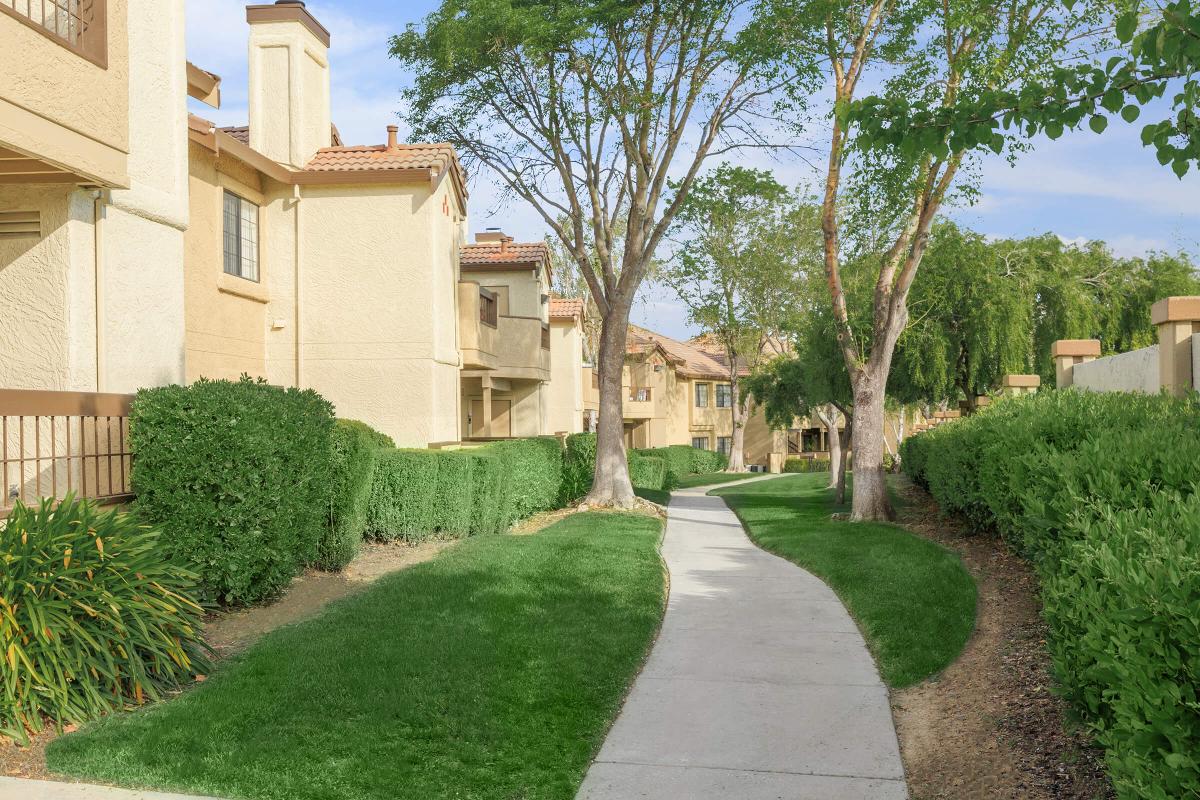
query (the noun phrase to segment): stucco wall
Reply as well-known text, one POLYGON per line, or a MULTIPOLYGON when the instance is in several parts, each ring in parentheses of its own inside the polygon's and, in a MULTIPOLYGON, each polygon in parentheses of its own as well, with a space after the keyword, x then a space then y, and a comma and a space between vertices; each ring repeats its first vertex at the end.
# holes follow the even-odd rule
POLYGON ((270 158, 299 168, 307 163, 319 148, 330 146, 330 84, 327 48, 301 23, 294 21, 281 22, 258 22, 250 26, 249 58, 250 134, 252 147, 270 158))
MULTIPOLYGON (((112 165, 108 152, 125 153, 130 150, 129 87, 131 70, 127 31, 127 0, 108 0, 108 26, 107 69, 61 46, 57 42, 5 14, 0 14, 0 104, 12 103, 12 108, 0 108, 0 140, 14 147, 90 175, 108 172, 112 165), (49 127, 39 124, 39 120, 50 123, 49 127)), ((130 0, 135 14, 146 12, 146 0, 130 0)))
POLYGON ((1072 369, 1072 382, 1074 386, 1095 391, 1137 391, 1153 394, 1159 391, 1159 372, 1158 345, 1111 356, 1076 365, 1072 369))
POLYGON ((541 297, 548 292, 544 282, 534 270, 528 269, 514 271, 480 270, 473 271, 465 267, 462 271, 463 279, 478 282, 482 287, 492 290, 499 290, 502 295, 507 291, 508 301, 507 309, 501 304, 500 313, 512 316, 532 317, 544 321, 548 321, 548 305, 541 302, 541 297))
POLYGON ((267 275, 278 270, 290 278, 289 252, 274 253, 267 243, 259 247, 259 283, 223 273, 223 203, 226 189, 260 206, 260 236, 268 214, 261 209, 267 203, 259 173, 232 159, 218 159, 210 150, 193 143, 190 149, 190 181, 191 221, 185 237, 186 380, 191 382, 203 377, 218 379, 236 379, 242 374, 266 377, 267 304, 270 298, 267 275))
POLYGON ((551 322, 551 379, 547 387, 548 403, 548 433, 564 432, 573 433, 583 431, 583 396, 582 335, 579 323, 572 321, 556 320, 551 322))
POLYGON ((93 205, 90 195, 67 186, 38 186, 0 185, 0 211, 39 211, 42 235, 0 240, 0 354, 0 387, 86 391, 95 388, 94 271, 93 205))

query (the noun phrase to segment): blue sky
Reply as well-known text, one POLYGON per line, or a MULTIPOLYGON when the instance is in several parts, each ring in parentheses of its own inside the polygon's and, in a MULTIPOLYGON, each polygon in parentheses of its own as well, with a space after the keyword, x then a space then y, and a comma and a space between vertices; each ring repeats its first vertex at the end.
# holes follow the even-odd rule
MULTIPOLYGON (((1200 175, 1193 171, 1181 182, 1139 143, 1140 126, 1113 122, 1102 137, 1088 131, 1069 133, 1054 142, 1042 139, 1012 167, 998 157, 980 163, 982 199, 975 207, 950 209, 947 214, 980 232, 994 236, 1015 237, 1051 232, 1069 240, 1104 239, 1119 255, 1140 255, 1149 250, 1200 252, 1200 175)), ((334 120, 347 144, 382 143, 386 125, 395 123, 402 104, 399 91, 409 82, 400 65, 387 56, 387 37, 419 19, 436 4, 431 0, 343 0, 335 3, 310 0, 308 8, 332 33, 331 60, 334 120)), ((188 2, 188 56, 196 65, 222 75, 223 108, 218 111, 196 103, 192 110, 223 125, 246 123, 246 42, 245 3, 232 0, 188 2)), ((516 202, 500 205, 486 175, 472 176, 470 210, 472 231, 498 225, 519 239, 541 239, 545 232, 536 214, 516 202)), ((684 310, 666 288, 648 286, 635 309, 634 321, 673 336, 691 335, 684 310)), ((793 184, 812 184, 814 175, 800 162, 754 164, 773 168, 780 179, 793 184)))

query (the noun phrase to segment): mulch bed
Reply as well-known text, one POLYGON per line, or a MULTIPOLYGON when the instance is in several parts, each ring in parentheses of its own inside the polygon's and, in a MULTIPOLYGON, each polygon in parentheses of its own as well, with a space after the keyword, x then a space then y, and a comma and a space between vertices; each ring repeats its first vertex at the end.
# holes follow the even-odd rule
POLYGON ((927 493, 903 480, 900 490, 906 502, 899 521, 907 528, 958 553, 978 584, 977 629, 959 659, 940 675, 914 687, 892 692, 892 703, 908 780, 914 800, 964 800, 971 798, 1038 800, 1044 799, 1095 800, 1115 797, 1103 767, 1102 753, 1092 745, 1087 734, 1071 721, 1068 705, 1051 691, 1054 681, 1045 642, 1048 630, 1040 615, 1036 576, 1026 562, 1010 552, 996 536, 971 532, 963 523, 943 517, 927 493))

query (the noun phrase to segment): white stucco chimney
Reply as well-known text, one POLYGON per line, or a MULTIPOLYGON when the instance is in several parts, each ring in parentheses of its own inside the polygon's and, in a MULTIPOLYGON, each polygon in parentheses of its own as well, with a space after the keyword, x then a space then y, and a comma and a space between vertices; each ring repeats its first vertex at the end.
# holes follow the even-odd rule
POLYGON ((328 59, 330 34, 307 10, 301 0, 280 0, 275 4, 247 5, 247 21, 250 25, 249 48, 249 112, 250 146, 268 157, 296 168, 303 167, 319 149, 331 145, 330 81, 328 59))

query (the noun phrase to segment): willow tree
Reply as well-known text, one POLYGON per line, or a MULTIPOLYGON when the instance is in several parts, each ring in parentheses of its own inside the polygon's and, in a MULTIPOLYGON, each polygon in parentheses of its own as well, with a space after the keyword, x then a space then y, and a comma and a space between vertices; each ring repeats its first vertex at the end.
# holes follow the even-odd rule
POLYGON ((751 410, 751 395, 742 386, 742 374, 782 354, 783 329, 798 310, 804 272, 819 262, 820 245, 819 222, 813 206, 803 203, 767 171, 723 164, 698 179, 681 207, 672 235, 674 254, 661 267, 657 278, 672 288, 687 309, 689 320, 715 339, 722 351, 731 390, 732 438, 727 471, 745 472, 744 449, 745 429, 751 410))
POLYGON ((707 157, 745 146, 766 146, 764 118, 780 112, 779 93, 813 76, 815 58, 787 49, 789 22, 760 0, 654 0, 638 3, 603 0, 444 0, 423 22, 392 38, 391 53, 414 73, 414 85, 406 92, 408 120, 416 136, 453 143, 469 166, 484 166, 508 194, 527 203, 560 241, 585 278, 603 321, 598 354, 600 409, 595 476, 588 503, 627 506, 634 501, 624 450, 621 379, 630 309, 652 259, 707 157), (624 231, 623 248, 614 248, 617 229, 624 231), (677 190, 670 194, 667 179, 677 180, 677 190))
POLYGON ((885 391, 897 342, 909 319, 907 298, 925 253, 931 226, 972 155, 984 149, 1016 155, 1026 145, 1022 132, 1003 132, 997 123, 951 130, 930 126, 893 138, 888 128, 890 115, 873 112, 895 106, 952 110, 1000 87, 1014 87, 1049 75, 1057 60, 1077 53, 1087 32, 1103 20, 1107 0, 1080 3, 1068 11, 1056 0, 1016 0, 1000 5, 990 0, 857 0, 817 3, 835 106, 829 132, 829 156, 825 173, 823 211, 825 275, 839 342, 853 388, 855 416, 853 428, 854 486, 851 517, 859 521, 892 518, 883 468, 885 391), (848 206, 870 221, 869 230, 886 232, 873 266, 874 286, 867 326, 854 329, 843 279, 843 247, 862 223, 848 224, 844 211, 848 206), (876 89, 869 102, 861 103, 865 85, 876 89))

